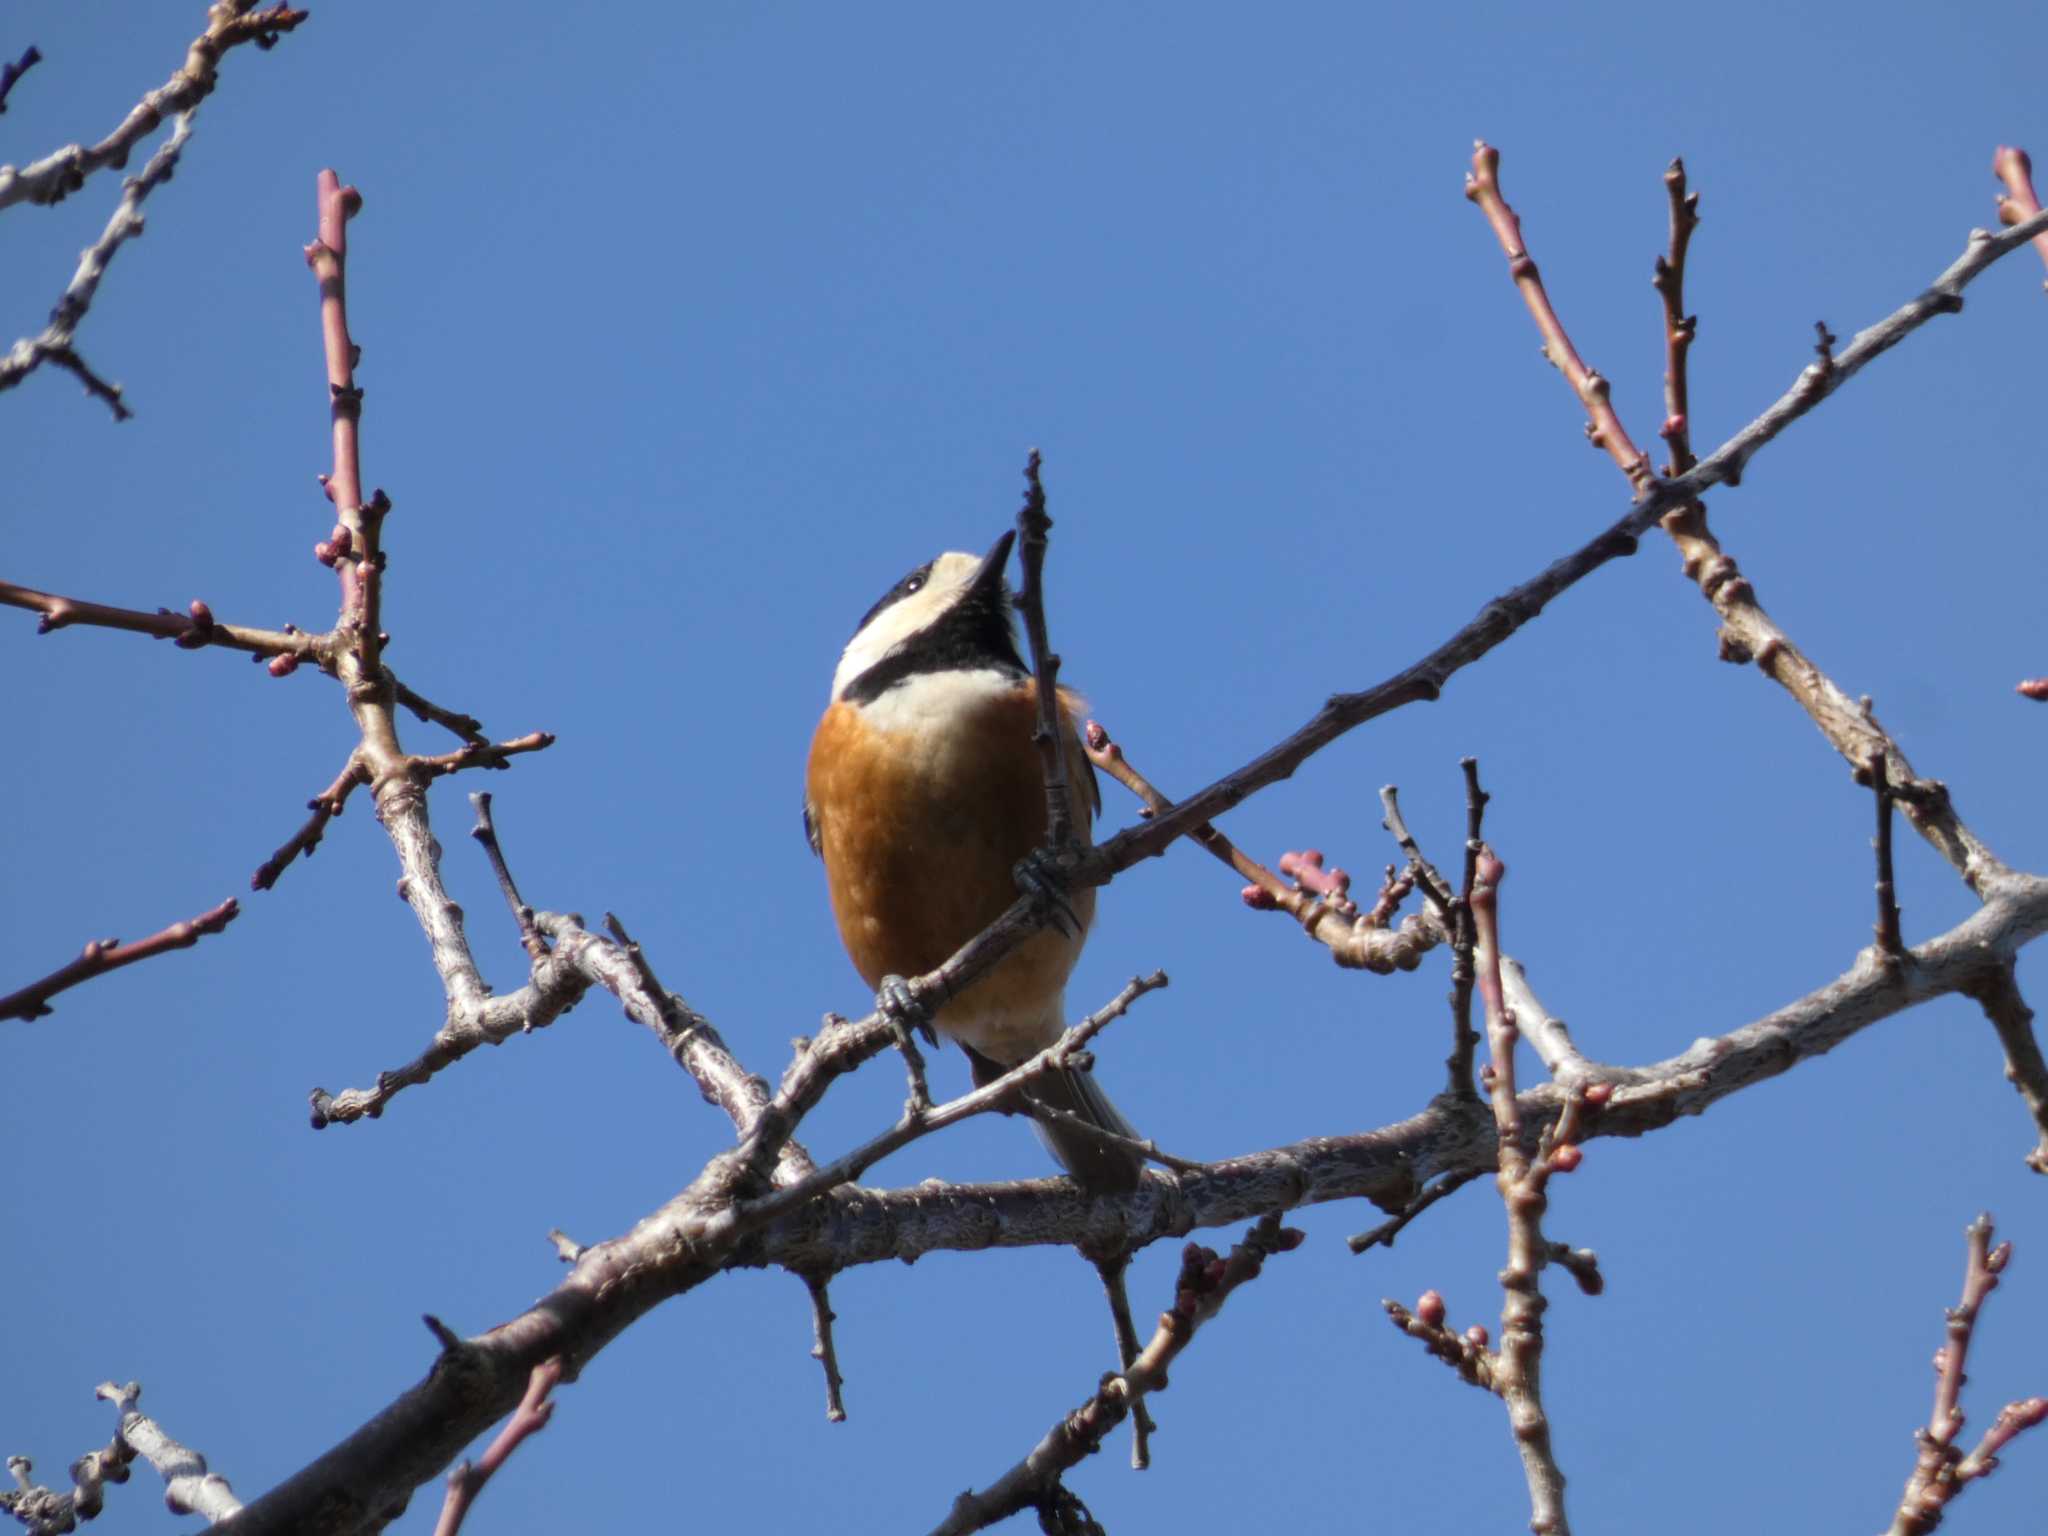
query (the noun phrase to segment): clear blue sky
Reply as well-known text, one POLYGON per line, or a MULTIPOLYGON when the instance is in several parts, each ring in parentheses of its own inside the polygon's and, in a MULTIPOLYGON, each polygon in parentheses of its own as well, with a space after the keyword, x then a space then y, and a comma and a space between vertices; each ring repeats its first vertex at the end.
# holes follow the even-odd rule
MULTIPOLYGON (((1027 447, 1046 453, 1054 630, 1071 679, 1169 792, 1195 788, 1306 718, 1329 691, 1376 682, 1623 508, 1623 484, 1581 431, 1460 181, 1474 136, 1488 137, 1560 307, 1642 441, 1654 440, 1661 358, 1649 263, 1664 240, 1663 165, 1682 152, 1705 198, 1691 278, 1697 440, 1719 442, 1805 363, 1816 318, 1846 337, 1919 289, 1992 214, 1994 145, 2048 147, 2038 6, 1761 6, 1115 7, 327 5, 272 54, 236 53, 141 241, 121 254, 80 340, 138 413, 120 427, 60 375, 0 398, 6 578, 140 608, 206 598, 223 620, 328 624, 326 417, 312 283, 300 260, 323 164, 364 189, 350 273, 369 483, 389 489, 391 663, 423 693, 558 746, 489 781, 515 868, 536 905, 622 915, 675 986, 771 1077, 822 1011, 865 1008, 798 830, 799 767, 840 645, 879 591, 941 548, 983 549, 1015 511, 1027 447)), ((682 1187, 728 1127, 606 999, 401 1097, 380 1123, 310 1132, 306 1091, 364 1084, 426 1043, 441 999, 386 844, 362 802, 223 938, 63 997, 54 1018, 0 1026, 6 1345, 0 1444, 52 1475, 108 1432, 96 1382, 140 1377, 146 1406, 251 1497, 359 1424, 430 1363, 422 1311, 477 1332, 556 1282, 546 1230, 610 1236, 682 1187)), ((1550 1407, 1579 1530, 1878 1529, 1898 1496, 1970 1215, 1988 1206, 2019 1250, 1974 1356, 1973 1421, 2047 1385, 2048 1217, 1992 1034, 1969 1006, 1939 1005, 1643 1143, 1599 1142, 1553 1201, 1552 1234, 1602 1253, 1608 1296, 1553 1286, 1550 1407)), ((1774 687, 1714 658, 1714 623, 1664 545, 1646 542, 1445 693, 1355 734, 1226 823, 1262 855, 1312 843, 1357 871, 1390 858, 1374 792, 1394 780, 1428 849, 1455 857, 1461 754, 1480 755, 1506 862, 1505 941, 1595 1056, 1655 1060, 1827 982, 1870 937, 1869 797, 1774 687)), ((801 1285, 780 1273, 728 1277, 657 1313, 600 1358, 479 1510, 480 1529, 921 1530, 1010 1463, 1092 1386, 1109 1353, 1094 1274, 1070 1253, 941 1257, 835 1286, 851 1423, 827 1425, 801 1285)), ((2048 869, 2038 756, 2048 716, 2010 688, 2048 665, 2041 625, 2041 267, 2022 253, 1711 500, 1714 521, 1780 622, 1887 723, 2011 863, 2048 869)), ((1377 1300, 1441 1287, 1457 1321, 1498 1323, 1499 1203, 1475 1186, 1381 1254, 1346 1254, 1369 1209, 1306 1211, 1310 1236, 1204 1333, 1158 1402, 1157 1470, 1130 1474, 1122 1440, 1072 1480, 1111 1529, 1521 1529, 1527 1506, 1501 1412, 1387 1327, 1377 1300)), ((326 680, 0 613, 9 702, 0 991, 57 964, 91 934, 139 935, 244 888, 350 749, 350 723, 326 680)), ((1189 847, 1114 884, 1069 1001, 1083 1009, 1155 965, 1174 980, 1105 1039, 1100 1069, 1135 1122, 1183 1156, 1221 1156, 1405 1117, 1438 1086, 1446 965, 1391 979, 1342 974, 1189 847)), ((0 160, 98 136, 181 59, 203 5, 27 1, 0 19, 0 50, 46 52, 0 119, 0 160)), ((16 208, 0 224, 0 343, 35 329, 119 191, 105 176, 56 210, 16 208)), ((493 982, 517 986, 523 961, 466 828, 465 784, 434 792, 449 874, 493 982)), ((989 1122, 900 1154, 876 1178, 1038 1176, 1042 1154, 1016 1122, 989 1122)), ((2048 1497, 2048 1440, 2034 1440, 1953 1513, 1958 1533, 2024 1526, 2048 1497)), ((895 1112, 901 1078, 884 1063, 835 1094, 804 1136, 836 1151, 895 1112)), ((1909 937, 1947 928, 1971 898, 1917 841, 1899 867, 1909 937)), ((171 1530, 149 1479, 114 1493, 103 1531, 171 1530)), ((1140 1317, 1164 1305, 1176 1256, 1161 1244, 1133 1272, 1140 1317)))

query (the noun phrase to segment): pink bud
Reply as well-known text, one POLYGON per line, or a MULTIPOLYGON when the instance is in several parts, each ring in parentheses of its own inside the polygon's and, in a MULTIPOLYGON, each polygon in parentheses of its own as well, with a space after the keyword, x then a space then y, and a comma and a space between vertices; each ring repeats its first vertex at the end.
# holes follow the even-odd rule
POLYGON ((1551 1169, 1557 1173, 1570 1173, 1579 1167, 1583 1159, 1581 1148, 1572 1144, 1567 1144, 1554 1149, 1548 1159, 1551 1169))
POLYGON ((1486 1348, 1490 1338, 1488 1331, 1484 1325, 1474 1324, 1466 1330, 1464 1337, 1467 1343, 1476 1348, 1486 1348))
POLYGON ((1418 1299, 1413 1312, 1418 1320, 1430 1327, 1439 1327, 1443 1324, 1447 1310, 1445 1300, 1438 1291, 1432 1289, 1424 1292, 1418 1299))
POLYGON ((1246 906, 1255 910, 1272 910, 1277 907, 1277 903, 1272 895, 1261 886, 1247 885, 1241 890, 1241 896, 1246 906))
POLYGON ((266 667, 271 676, 281 678, 289 675, 297 669, 300 660, 294 653, 282 653, 271 658, 266 667))
POLYGON ((209 606, 202 600, 195 599, 190 603, 188 611, 195 624, 203 628, 213 626, 214 619, 209 606))
POLYGON ((1614 1084, 1603 1081, 1588 1085, 1584 1091, 1584 1102, 1588 1107, 1597 1108, 1605 1105, 1611 1101, 1614 1090, 1614 1084))

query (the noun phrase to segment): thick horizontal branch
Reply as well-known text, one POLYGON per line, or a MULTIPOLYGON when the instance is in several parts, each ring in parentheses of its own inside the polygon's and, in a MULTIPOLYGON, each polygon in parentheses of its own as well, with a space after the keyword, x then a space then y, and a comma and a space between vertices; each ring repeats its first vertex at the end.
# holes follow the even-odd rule
MULTIPOLYGON (((462 1345, 354 1435, 245 1509, 232 1536, 284 1531, 351 1532, 364 1529, 449 1465, 464 1446, 516 1406, 534 1366, 559 1353, 572 1380, 588 1360, 649 1309, 731 1267, 777 1266, 803 1273, 915 1258, 931 1251, 1033 1246, 1143 1245, 1308 1204, 1365 1197, 1398 1206, 1428 1179, 1495 1166, 1495 1127, 1486 1107, 1440 1098, 1421 1114, 1373 1132, 1317 1138, 1213 1164, 1172 1178, 1149 1173, 1130 1196, 1088 1198, 1068 1179, 882 1191, 843 1186, 748 1234, 724 1212, 706 1210, 695 1187, 618 1238, 583 1249, 564 1283, 527 1313, 462 1345)), ((2017 876, 1963 924, 1888 965, 1869 952, 1846 974, 1772 1014, 1661 1062, 1636 1068, 1584 1127, 1580 1138, 1643 1135, 1825 1052, 1866 1027, 1934 997, 1964 990, 2048 929, 2048 881, 2017 876)), ((1519 1096, 1524 1138, 1534 1142, 1565 1107, 1565 1090, 1546 1084, 1519 1096)))

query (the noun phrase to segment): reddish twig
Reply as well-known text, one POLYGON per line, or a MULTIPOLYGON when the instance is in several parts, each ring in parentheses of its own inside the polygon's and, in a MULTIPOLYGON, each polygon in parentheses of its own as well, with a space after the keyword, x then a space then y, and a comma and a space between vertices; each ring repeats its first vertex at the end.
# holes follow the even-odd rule
POLYGON ((19 608, 39 614, 38 634, 46 634, 74 625, 109 628, 171 640, 181 649, 198 650, 209 646, 249 653, 259 659, 281 656, 321 663, 321 638, 288 625, 281 631, 218 623, 205 602, 194 599, 185 615, 161 608, 152 612, 108 606, 0 582, 0 605, 19 608))
POLYGON ((2010 1242, 1991 1247, 1993 1225, 1989 1214, 1981 1214, 1966 1229, 1966 1271, 1961 1301, 1946 1313, 1947 1339, 1935 1355, 1936 1383, 1933 1408, 1927 1425, 1914 1433, 1919 1454, 1887 1536, 1923 1536, 1939 1527, 1949 1502, 1970 1482, 1989 1474, 1997 1465, 1997 1454, 2015 1435, 2048 1419, 2048 1399, 2039 1396, 2007 1404, 1974 1449, 1966 1455, 1955 1443, 1966 1419, 1960 1407, 1967 1355, 1981 1308, 2010 1259, 2010 1242))
POLYGON ((556 737, 548 732, 537 731, 500 743, 473 743, 450 753, 410 758, 413 769, 428 778, 438 777, 473 768, 502 770, 511 767, 509 760, 512 756, 544 750, 554 744, 556 737))
POLYGON ((2015 691, 2023 696, 2036 701, 2048 701, 2048 677, 2023 680, 2017 685, 2015 691))
POLYGON ((1531 1529, 1549 1536, 1570 1536, 1564 1501, 1565 1480, 1551 1447, 1549 1425, 1541 1394, 1542 1316, 1548 1304, 1540 1289, 1541 1270, 1553 1261, 1569 1269, 1584 1290, 1596 1294, 1601 1284, 1594 1254, 1547 1241, 1541 1227, 1550 1176, 1576 1169, 1583 1156, 1576 1143, 1583 1114, 1612 1097, 1609 1084, 1573 1088, 1558 1119, 1540 1137, 1533 1157, 1524 1142, 1513 1066, 1518 1033, 1501 981, 1497 891, 1506 867, 1483 845, 1472 862, 1473 878, 1465 899, 1476 934, 1479 959, 1477 989, 1484 1005, 1491 1062, 1485 1077, 1492 1100, 1498 1152, 1497 1182, 1508 1217, 1508 1259, 1500 1277, 1504 1293, 1501 1347, 1490 1351, 1485 1329, 1475 1327, 1458 1336, 1446 1326, 1443 1297, 1427 1291, 1412 1311, 1391 1299, 1383 1303, 1393 1323, 1459 1372, 1462 1378, 1497 1394, 1505 1404, 1524 1469, 1532 1507, 1531 1529))
POLYGON ((240 911, 236 900, 231 898, 191 919, 175 923, 146 938, 124 945, 114 938, 88 942, 80 957, 27 987, 0 998, 0 1019, 36 1019, 52 1012, 47 999, 86 980, 169 951, 191 947, 203 936, 221 933, 240 911))
POLYGON ((987 1527, 1025 1509, 1078 1505, 1060 1482, 1062 1475, 1099 1449, 1105 1438, 1148 1393, 1167 1389, 1169 1368, 1203 1325, 1218 1312, 1235 1289, 1258 1276, 1268 1255, 1298 1247, 1304 1234, 1281 1224, 1277 1214, 1260 1219, 1225 1259, 1203 1245, 1187 1245, 1171 1309, 1162 1314, 1154 1336, 1126 1370, 1106 1377, 1095 1393, 1053 1427, 1025 1458, 982 1492, 964 1492, 932 1536, 958 1536, 987 1527))
MULTIPOLYGON (((2042 212, 2032 184, 2030 158, 2024 149, 2011 146, 1999 146, 1995 153, 1991 168, 2008 190, 1997 199, 1997 209, 2002 225, 2013 226, 2042 212)), ((2033 244, 2048 264, 2048 231, 2034 237, 2033 244)))
MULTIPOLYGON (((1794 697, 1853 768, 1862 772, 1873 749, 1885 751, 1888 780, 1916 829, 1950 862, 1979 895, 2012 872, 1960 820, 1939 781, 1918 779, 1901 749, 1864 709, 1806 657, 1760 607, 1751 584, 1707 527, 1696 491, 1717 480, 1735 485, 1753 448, 1740 447, 1750 428, 1679 478, 1654 482, 1613 415, 1600 380, 1594 431, 1625 472, 1642 508, 1655 508, 1683 558, 1685 571, 1723 619, 1720 654, 1729 661, 1755 662, 1794 697)), ((1999 237, 1973 231, 1969 250, 1932 287, 1893 316, 1857 334, 1838 356, 1828 340, 1768 416, 1796 419, 1838 388, 1874 355, 1898 341, 1910 310, 1914 324, 1961 307, 1955 277, 1980 270, 1978 259, 2013 247, 2020 229, 1999 237)), ((1481 144, 1466 193, 1480 204, 1509 253, 1512 271, 1552 355, 1584 401, 1593 376, 1580 365, 1521 238, 1519 223, 1498 192, 1498 153, 1481 144)))
POLYGON ((563 1375, 563 1362, 557 1355, 533 1367, 523 1399, 480 1460, 473 1464, 465 1460, 449 1473, 447 1494, 433 1536, 456 1536, 476 1498, 492 1476, 526 1439, 548 1426, 555 1406, 549 1395, 563 1375))
POLYGON ((1663 177, 1669 203, 1670 226, 1668 252, 1656 260, 1652 283, 1663 302, 1666 349, 1665 391, 1667 416, 1660 431, 1670 455, 1665 474, 1683 474, 1698 462, 1692 451, 1689 408, 1688 351, 1696 333, 1697 318, 1684 313, 1684 276, 1690 238, 1698 223, 1699 194, 1688 192, 1683 160, 1674 158, 1663 177))
POLYGON ((1498 179, 1499 152, 1481 140, 1475 146, 1471 170, 1466 181, 1466 196, 1482 210, 1507 256, 1510 273, 1544 339, 1545 356, 1564 375, 1588 413, 1587 435, 1595 446, 1605 449, 1639 494, 1653 478, 1648 456, 1634 446, 1611 405, 1608 380, 1583 362, 1553 308, 1539 276, 1536 264, 1523 242, 1518 217, 1502 196, 1498 179))
POLYGON ((328 821, 341 815, 349 796, 357 786, 367 782, 367 771, 352 753, 349 760, 333 782, 307 803, 311 815, 298 831, 252 874, 251 889, 264 890, 272 888, 286 867, 302 855, 310 857, 323 837, 328 821))
MULTIPOLYGON (((1107 837, 1081 859, 1075 875, 1080 884, 1101 884, 1293 772, 1323 748, 1366 722, 1400 708, 1439 697, 1448 679, 1507 641, 1558 596, 1610 561, 1633 554, 1641 533, 1718 483, 1735 484, 1755 455, 1881 355, 1935 318, 1960 312, 1964 290, 1991 265, 2048 227, 2048 213, 1999 234, 1973 230, 1964 251, 1915 296, 1853 337, 1822 387, 1813 388, 1808 369, 1778 399, 1684 475, 1646 485, 1630 510, 1589 541, 1486 605, 1477 616, 1423 657, 1366 690, 1336 694, 1291 735, 1176 803, 1173 809, 1107 837)), ((1916 828, 1974 882, 2010 880, 2012 873, 1948 812, 1935 811, 1930 801, 1913 809, 1916 828)), ((1808 706, 1831 739, 1837 739, 1830 706, 1808 706)), ((1894 753, 1891 777, 1895 788, 1912 779, 1894 753)), ((998 957, 992 945, 976 948, 976 966, 998 957)), ((1805 702, 1798 683, 1772 671, 1805 702)), ((1862 753, 1844 748, 1851 762, 1860 762, 1862 753)), ((1935 786, 1920 786, 1932 798, 1935 786)))
MULTIPOLYGON (((1095 766, 1131 792, 1141 803, 1140 818, 1149 818, 1171 808, 1174 803, 1158 789, 1129 761, 1123 749, 1100 723, 1091 719, 1086 724, 1083 736, 1085 750, 1095 766)), ((1288 883, 1262 864, 1242 852, 1214 826, 1204 823, 1187 834, 1200 846, 1248 880, 1277 906, 1283 907, 1292 894, 1288 883)), ((1249 904, 1259 905, 1248 891, 1245 898, 1249 904)))

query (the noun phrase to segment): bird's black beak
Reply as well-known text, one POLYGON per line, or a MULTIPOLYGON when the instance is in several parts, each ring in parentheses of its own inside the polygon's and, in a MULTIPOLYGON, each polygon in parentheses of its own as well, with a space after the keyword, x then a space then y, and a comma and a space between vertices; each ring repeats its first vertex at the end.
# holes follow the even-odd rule
POLYGON ((1007 564, 1016 536, 1015 529, 1004 532, 987 553, 969 586, 968 594, 971 599, 989 602, 993 606, 1000 607, 1004 589, 1007 564))

